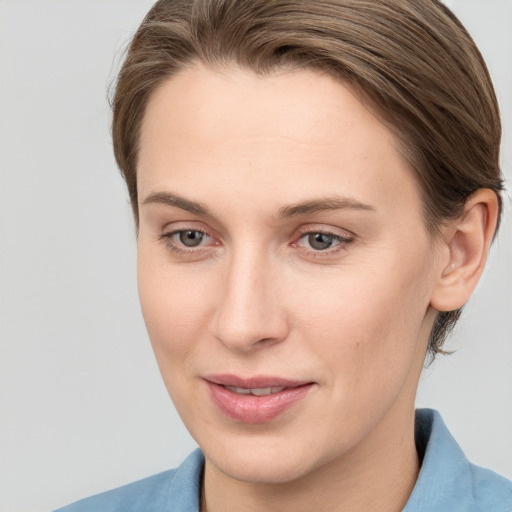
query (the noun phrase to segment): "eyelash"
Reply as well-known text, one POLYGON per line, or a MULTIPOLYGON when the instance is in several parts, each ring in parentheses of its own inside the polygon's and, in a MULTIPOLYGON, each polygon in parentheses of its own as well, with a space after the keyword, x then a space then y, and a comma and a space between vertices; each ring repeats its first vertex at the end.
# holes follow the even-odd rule
POLYGON ((200 245, 195 247, 189 248, 183 245, 179 247, 173 242, 173 237, 182 233, 188 232, 192 232, 200 234, 202 236, 206 236, 212 238, 206 231, 198 229, 180 229, 174 231, 162 234, 159 238, 161 240, 165 243, 166 247, 170 249, 173 252, 180 254, 196 254, 203 247, 200 245))
MULTIPOLYGON (((334 249, 330 247, 323 250, 314 249, 302 247, 308 256, 316 258, 333 256, 346 249, 346 246, 354 240, 352 236, 345 236, 324 230, 311 228, 301 232, 299 237, 290 245, 293 247, 301 247, 299 241, 311 235, 322 235, 331 239, 335 242, 334 249)), ((203 245, 199 245, 194 247, 188 248, 183 245, 179 246, 173 241, 173 237, 186 232, 192 232, 197 233, 201 236, 205 236, 214 239, 206 231, 198 229, 179 229, 161 235, 159 239, 163 241, 168 249, 175 253, 184 255, 191 254, 197 254, 204 251, 203 245)))
POLYGON ((347 236, 341 235, 328 231, 320 229, 311 228, 302 232, 295 243, 294 241, 291 246, 297 247, 299 241, 310 235, 322 235, 330 238, 337 243, 334 248, 330 247, 324 250, 306 249, 305 250, 308 255, 315 258, 334 256, 346 249, 347 245, 355 239, 352 236, 348 235, 347 236))

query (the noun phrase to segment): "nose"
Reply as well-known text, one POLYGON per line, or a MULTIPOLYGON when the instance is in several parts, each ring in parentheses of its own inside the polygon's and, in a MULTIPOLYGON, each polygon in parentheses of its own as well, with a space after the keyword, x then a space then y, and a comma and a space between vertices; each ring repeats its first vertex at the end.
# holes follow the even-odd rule
POLYGON ((280 342, 287 338, 289 328, 287 316, 282 303, 283 284, 276 266, 267 260, 254 254, 246 254, 234 255, 224 269, 218 300, 212 320, 211 327, 214 337, 232 351, 247 352, 265 346, 269 346, 280 342))

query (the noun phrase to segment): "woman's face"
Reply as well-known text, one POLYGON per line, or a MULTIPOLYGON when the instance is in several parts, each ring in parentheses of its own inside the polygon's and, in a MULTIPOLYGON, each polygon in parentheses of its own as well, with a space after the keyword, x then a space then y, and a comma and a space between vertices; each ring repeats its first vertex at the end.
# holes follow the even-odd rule
POLYGON ((424 227, 419 189, 404 158, 398 153, 394 137, 347 88, 330 78, 308 70, 275 73, 264 77, 233 67, 215 73, 197 64, 164 83, 151 97, 142 126, 138 171, 140 226, 138 241, 138 281, 143 313, 164 382, 183 420, 211 463, 226 475, 250 482, 287 482, 331 464, 397 444, 411 426, 415 392, 434 315, 429 303, 439 265, 436 250, 424 227))

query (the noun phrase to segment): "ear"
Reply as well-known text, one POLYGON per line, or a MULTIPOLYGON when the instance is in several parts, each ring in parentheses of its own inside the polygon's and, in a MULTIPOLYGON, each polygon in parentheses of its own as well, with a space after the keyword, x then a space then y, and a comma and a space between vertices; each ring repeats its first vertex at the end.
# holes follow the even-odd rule
POLYGON ((479 189, 469 199, 461 216, 443 230, 441 244, 441 252, 436 285, 431 298, 431 306, 439 311, 450 311, 462 307, 470 298, 480 278, 486 263, 488 253, 496 228, 498 213, 498 198, 494 191, 487 189, 479 189))

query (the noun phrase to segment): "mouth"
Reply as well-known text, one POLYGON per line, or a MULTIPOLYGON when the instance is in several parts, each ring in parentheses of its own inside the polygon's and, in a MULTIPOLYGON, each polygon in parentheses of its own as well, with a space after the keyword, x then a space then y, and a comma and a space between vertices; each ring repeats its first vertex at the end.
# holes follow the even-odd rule
POLYGON ((250 394, 256 396, 266 396, 272 394, 280 392, 288 388, 282 386, 278 387, 253 388, 244 388, 233 386, 224 386, 224 388, 235 393, 245 395, 250 394))
POLYGON ((231 375, 208 376, 204 379, 209 389, 212 401, 225 416, 237 422, 249 424, 258 424, 270 422, 279 417, 307 396, 308 392, 315 386, 315 382, 295 381, 273 377, 264 377, 242 378, 231 375))

